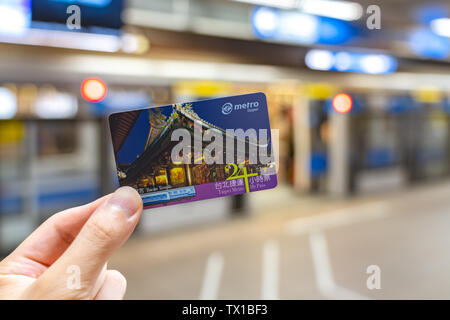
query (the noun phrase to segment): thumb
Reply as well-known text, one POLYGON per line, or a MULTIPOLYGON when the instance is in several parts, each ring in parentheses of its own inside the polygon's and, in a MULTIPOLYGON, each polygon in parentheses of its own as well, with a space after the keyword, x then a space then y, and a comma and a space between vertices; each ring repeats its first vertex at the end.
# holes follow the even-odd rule
POLYGON ((128 239, 135 227, 142 212, 143 207, 141 197, 132 187, 122 187, 112 194, 92 215, 85 224, 76 238, 62 256, 37 279, 34 284, 37 289, 46 299, 49 295, 54 298, 93 298, 97 292, 95 292, 95 284, 105 264, 116 250, 128 239), (67 287, 67 279, 72 275, 67 271, 70 266, 76 266, 79 273, 81 285, 75 290, 67 287))

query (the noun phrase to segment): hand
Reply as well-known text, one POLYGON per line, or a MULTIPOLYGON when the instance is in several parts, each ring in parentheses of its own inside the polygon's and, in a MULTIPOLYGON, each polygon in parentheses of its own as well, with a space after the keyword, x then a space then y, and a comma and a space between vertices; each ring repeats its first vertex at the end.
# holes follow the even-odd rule
POLYGON ((126 290, 126 280, 117 270, 107 270, 106 264, 111 256, 129 237, 133 231, 140 217, 143 207, 141 198, 135 190, 129 187, 124 187, 111 194, 86 205, 70 209, 53 215, 38 228, 14 251, 0 263, 0 299, 122 299, 126 290))

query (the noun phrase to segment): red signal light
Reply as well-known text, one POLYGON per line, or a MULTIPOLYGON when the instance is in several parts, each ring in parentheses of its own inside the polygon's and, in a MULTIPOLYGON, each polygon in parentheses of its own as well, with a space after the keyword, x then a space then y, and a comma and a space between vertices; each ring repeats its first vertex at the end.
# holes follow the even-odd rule
POLYGON ((101 79, 97 78, 87 78, 82 82, 81 87, 81 94, 84 99, 89 102, 98 102, 102 101, 105 97, 107 93, 107 87, 106 85, 101 79))
POLYGON ((347 113, 352 109, 353 105, 353 101, 350 95, 349 95, 345 93, 339 93, 333 98, 332 103, 333 108, 336 112, 341 113, 347 113))

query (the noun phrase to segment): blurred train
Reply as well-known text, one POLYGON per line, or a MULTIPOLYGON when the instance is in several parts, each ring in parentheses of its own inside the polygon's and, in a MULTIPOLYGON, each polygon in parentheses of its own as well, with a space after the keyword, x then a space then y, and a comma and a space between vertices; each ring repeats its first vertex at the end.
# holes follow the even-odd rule
POLYGON ((297 146, 299 150, 298 157, 303 159, 303 174, 296 175, 299 187, 311 191, 326 191, 343 195, 370 193, 404 187, 416 182, 448 176, 450 172, 449 164, 450 128, 449 100, 447 96, 435 88, 419 87, 411 91, 386 89, 380 90, 366 90, 347 88, 348 106, 333 105, 333 99, 321 97, 308 99, 303 109, 308 114, 300 115, 297 120, 308 117, 307 126, 300 130, 297 146), (333 186, 330 175, 335 175, 335 179, 339 180, 338 186, 333 186), (307 145, 306 149, 301 146, 301 140, 307 145))
MULTIPOLYGON (((330 82, 308 83, 296 80, 262 83, 252 83, 203 80, 176 80, 148 85, 112 85, 107 88, 107 98, 99 103, 80 93, 80 83, 74 81, 65 85, 36 83, 31 84, 15 83, 4 84, 0 89, 0 99, 4 105, 16 105, 16 112, 9 116, 4 112, 0 121, 0 233, 2 246, 11 247, 44 219, 59 210, 91 201, 103 194, 112 191, 117 185, 106 117, 109 112, 250 92, 263 91, 267 95, 272 129, 279 129, 279 173, 281 185, 300 193, 326 193, 344 196, 399 188, 424 180, 450 176, 450 106, 447 94, 434 88, 412 88, 408 91, 383 88, 382 84, 375 89, 362 89, 330 82), (333 98, 339 93, 344 93, 350 105, 336 106, 333 98)), ((244 209, 254 195, 250 194, 243 197, 218 199, 186 205, 193 214, 187 215, 177 207, 157 209, 149 216, 144 217, 141 228, 153 231, 225 217, 231 210, 244 209)), ((252 208, 259 210, 257 202, 252 208)))

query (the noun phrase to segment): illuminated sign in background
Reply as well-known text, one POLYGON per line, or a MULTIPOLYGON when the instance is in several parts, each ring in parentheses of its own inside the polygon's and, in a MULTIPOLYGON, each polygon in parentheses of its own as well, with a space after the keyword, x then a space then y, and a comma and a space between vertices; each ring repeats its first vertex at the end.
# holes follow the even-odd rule
POLYGON ((0 0, 0 34, 9 35, 20 35, 24 33, 30 27, 31 21, 31 0, 0 0))
POLYGON ((103 8, 111 4, 112 0, 50 0, 50 2, 61 2, 66 4, 67 5, 82 5, 96 7, 103 8))
POLYGON ((32 0, 32 22, 41 22, 65 24, 68 16, 66 10, 69 5, 79 5, 82 13, 81 24, 83 28, 96 27, 114 29, 120 29, 122 26, 121 14, 123 7, 123 0, 78 0, 74 1, 66 0, 32 0))
POLYGON ((313 44, 317 43, 324 44, 340 44, 347 43, 358 34, 358 29, 349 22, 337 19, 307 14, 301 12, 281 10, 276 8, 262 7, 255 7, 252 12, 251 17, 251 23, 253 32, 256 37, 263 39, 303 44, 313 44))
POLYGON ((311 69, 317 70, 349 72, 377 74, 387 74, 396 71, 397 67, 397 60, 391 56, 383 54, 369 54, 340 51, 332 51, 315 49, 310 51, 306 54, 305 61, 306 65, 311 69))

